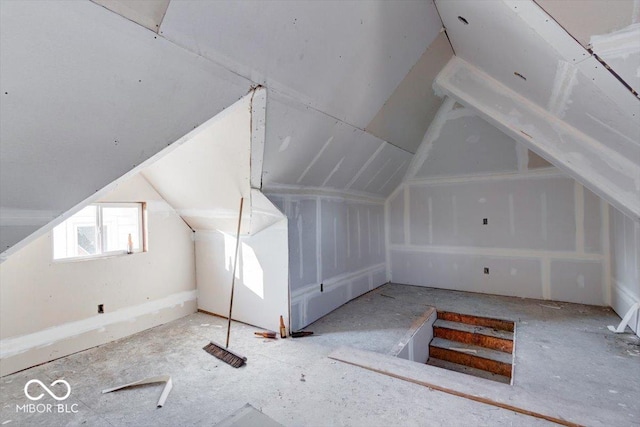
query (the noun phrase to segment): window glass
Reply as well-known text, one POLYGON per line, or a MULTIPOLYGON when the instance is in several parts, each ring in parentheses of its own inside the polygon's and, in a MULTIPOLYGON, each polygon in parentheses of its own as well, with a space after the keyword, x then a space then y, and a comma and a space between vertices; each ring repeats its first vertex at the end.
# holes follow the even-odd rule
POLYGON ((100 203, 87 206, 53 229, 53 258, 57 260, 73 258, 92 257, 130 252, 137 252, 142 250, 143 225, 142 220, 142 203, 100 203))
POLYGON ((140 211, 138 207, 102 207, 102 219, 104 246, 104 251, 107 252, 122 250, 128 250, 129 235, 131 235, 132 246, 131 250, 135 251, 140 249, 140 242, 138 230, 140 211))

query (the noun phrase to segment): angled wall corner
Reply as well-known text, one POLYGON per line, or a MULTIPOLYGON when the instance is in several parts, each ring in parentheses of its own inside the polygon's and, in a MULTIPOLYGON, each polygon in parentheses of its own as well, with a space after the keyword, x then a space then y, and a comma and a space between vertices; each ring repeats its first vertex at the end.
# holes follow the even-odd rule
POLYGON ((561 169, 622 211, 638 220, 640 216, 640 148, 636 145, 627 143, 623 146, 615 146, 606 139, 598 140, 591 136, 585 134, 549 112, 521 96, 483 72, 460 58, 456 57, 441 71, 434 84, 439 91, 453 98, 505 133, 543 157, 561 169))

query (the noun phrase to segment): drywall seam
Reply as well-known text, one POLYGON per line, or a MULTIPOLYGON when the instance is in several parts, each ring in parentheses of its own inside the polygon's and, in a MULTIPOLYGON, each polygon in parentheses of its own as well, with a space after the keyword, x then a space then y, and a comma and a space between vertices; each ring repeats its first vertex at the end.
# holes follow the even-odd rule
POLYGON ((350 189, 353 185, 358 179, 361 175, 370 165, 385 147, 386 142, 382 141, 380 145, 376 150, 360 169, 352 179, 346 186, 345 189, 350 189))
POLYGON ((548 237, 547 219, 548 215, 547 202, 547 196, 545 191, 540 194, 541 218, 541 231, 543 239, 546 241, 548 237))
POLYGON ((594 52, 600 57, 613 58, 625 58, 640 51, 640 23, 635 23, 622 29, 603 35, 595 35, 591 36, 589 44, 594 52))
POLYGON ((566 60, 572 62, 583 73, 608 97, 625 111, 630 112, 637 108, 638 98, 614 77, 607 69, 563 28, 552 19, 552 26, 548 22, 550 17, 542 8, 533 1, 503 0, 514 13, 522 19, 524 23, 547 42, 550 47, 566 60))
MULTIPOLYGON (((384 208, 384 228, 385 250, 385 269, 386 279, 388 282, 391 281, 391 269, 390 246, 390 221, 391 223, 390 214, 390 204, 393 199, 390 197, 385 201, 384 208)), ((403 184, 400 184, 399 188, 403 187, 403 184)), ((347 233, 348 236, 348 230, 347 233)))
POLYGON ((329 181, 337 171, 338 171, 345 159, 344 155, 338 162, 325 179, 322 184, 322 187, 326 186, 329 181))
POLYGON ((528 160, 529 162, 528 154, 529 150, 522 144, 516 143, 516 153, 518 168, 518 172, 526 172, 528 169, 528 160))
POLYGON ((574 181, 574 204, 575 210, 576 244, 576 252, 580 254, 585 254, 585 247, 584 210, 584 187, 576 181, 574 181))
POLYGON ((263 191, 266 194, 272 194, 276 195, 281 194, 287 195, 312 196, 318 195, 327 198, 341 199, 373 204, 383 204, 386 198, 371 193, 367 193, 350 190, 341 190, 319 187, 310 187, 281 184, 271 184, 268 188, 264 188, 263 191))
POLYGON ((611 254, 610 229, 610 224, 609 207, 608 203, 601 199, 600 200, 601 234, 601 238, 602 252, 604 256, 603 283, 605 283, 604 302, 610 307, 612 303, 612 277, 611 254))
POLYGON ((543 299, 547 300, 551 300, 551 294, 550 263, 550 259, 547 257, 541 257, 541 271, 542 289, 542 293, 543 299))
MULTIPOLYGON (((432 245, 433 243, 433 204, 431 196, 429 196, 427 201, 428 203, 428 213, 429 217, 428 228, 428 234, 429 244, 432 245)), ((407 241, 406 241, 405 243, 411 243, 407 241)))
POLYGON ((376 171, 372 177, 367 183, 364 188, 365 190, 369 188, 369 187, 375 180, 378 176, 386 167, 390 162, 393 159, 390 157, 388 157, 381 167, 376 171))
POLYGON ((547 258, 567 260, 599 261, 603 261, 605 256, 601 254, 594 254, 588 253, 582 254, 578 254, 574 252, 558 251, 547 251, 507 248, 503 248, 454 246, 423 246, 408 244, 403 245, 393 244, 389 246, 391 251, 396 251, 420 253, 432 253, 455 254, 470 255, 493 256, 511 258, 547 258))
POLYGON ((322 284, 322 231, 321 200, 319 196, 315 198, 316 204, 316 261, 317 265, 316 269, 317 273, 317 283, 322 284))
POLYGON ((453 109, 456 101, 450 97, 445 97, 445 99, 431 122, 416 153, 413 157, 408 169, 403 180, 408 180, 414 178, 428 157, 434 141, 436 141, 440 135, 441 130, 449 119, 448 115, 453 109))
POLYGON ((266 135, 266 116, 267 94, 266 88, 259 86, 253 90, 251 101, 251 150, 250 173, 250 187, 261 190, 262 186, 262 177, 264 154, 266 135))
POLYGON ((410 244, 410 238, 411 234, 410 229, 410 202, 409 187, 404 185, 403 200, 404 207, 403 210, 403 218, 404 232, 403 241, 405 245, 410 244))
POLYGON ((407 160, 404 160, 389 177, 382 185, 380 189, 382 192, 386 187, 396 176, 403 168, 407 162, 407 160))
POLYGON ((570 99, 573 89, 578 82, 577 77, 578 68, 568 62, 560 59, 557 66, 553 89, 546 109, 552 114, 559 118, 564 118, 567 107, 571 103, 570 99))
POLYGON ((0 208, 0 226, 43 226, 55 219, 59 215, 59 211, 39 210, 16 209, 12 208, 0 208))
POLYGON ((495 173, 490 173, 449 177, 426 178, 412 179, 405 182, 406 185, 442 185, 458 183, 479 182, 485 182, 509 180, 516 180, 533 178, 538 179, 562 177, 567 177, 567 174, 556 169, 548 169, 529 170, 525 173, 517 172, 495 173))
POLYGON ((85 319, 64 324, 33 333, 16 337, 6 338, 0 341, 0 359, 17 355, 33 349, 50 345, 59 341, 77 336, 87 332, 99 330, 113 324, 135 321, 136 318, 144 315, 156 313, 161 310, 178 306, 190 301, 195 301, 197 297, 196 289, 177 293, 169 296, 135 306, 119 309, 110 313, 101 314, 85 319))
MULTIPOLYGON (((323 283, 324 291, 327 292, 340 287, 346 282, 354 281, 363 277, 380 272, 386 272, 386 263, 380 263, 352 272, 346 273, 326 279, 323 283)), ((314 294, 318 292, 318 283, 313 283, 297 289, 291 292, 291 296, 292 300, 296 300, 302 297, 310 294, 314 294)))
POLYGON ((509 235, 513 237, 514 235, 515 237, 515 211, 513 193, 509 192, 508 197, 509 220, 509 235))
POLYGON ((327 140, 322 147, 314 157, 310 163, 305 169, 295 183, 299 184, 304 178, 313 166, 320 158, 324 152, 329 146, 332 142, 334 138, 335 137, 331 136, 327 140))

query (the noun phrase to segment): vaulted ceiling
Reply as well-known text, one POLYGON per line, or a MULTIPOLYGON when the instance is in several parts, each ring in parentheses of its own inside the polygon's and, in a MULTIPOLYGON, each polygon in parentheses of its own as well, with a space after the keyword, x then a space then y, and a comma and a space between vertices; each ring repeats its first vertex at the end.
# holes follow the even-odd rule
MULTIPOLYGON (((622 29, 639 20, 634 0, 616 0, 604 11, 599 2, 569 2, 538 0, 538 4, 554 16, 547 30, 527 25, 530 18, 512 10, 519 3, 501 0, 477 2, 447 0, 340 2, 217 2, 160 0, 139 2, 121 0, 0 2, 0 246, 5 250, 70 209, 247 94, 255 84, 267 87, 267 121, 262 183, 266 190, 276 191, 326 189, 383 198, 398 185, 442 101, 431 88, 435 78, 454 54, 531 104, 540 107, 593 140, 631 160, 622 174, 634 183, 638 151, 638 100, 604 68, 595 83, 584 80, 582 68, 573 82, 571 68, 559 66, 558 47, 543 38, 567 30, 584 46, 589 37, 622 29), (596 13, 601 19, 578 19, 572 14, 579 9, 579 16, 591 17, 596 13), (526 77, 526 82, 514 75, 515 71, 526 77), (457 16, 467 17, 467 26, 457 16)), ((585 55, 575 62, 584 62, 591 54, 570 37, 574 51, 585 55)), ((565 169, 580 179, 589 168, 565 169)), ((551 162, 564 154, 540 150, 551 162)), ((491 122, 478 104, 478 115, 491 122)))

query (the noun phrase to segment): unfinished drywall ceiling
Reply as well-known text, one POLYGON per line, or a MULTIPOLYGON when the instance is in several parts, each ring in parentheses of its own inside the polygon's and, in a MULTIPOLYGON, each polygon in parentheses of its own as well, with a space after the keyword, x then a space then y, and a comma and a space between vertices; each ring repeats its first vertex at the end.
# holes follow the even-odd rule
POLYGON ((368 124, 439 33, 441 25, 436 9, 431 1, 402 2, 402 6, 388 2, 223 2, 178 1, 170 3, 160 30, 162 36, 227 67, 231 70, 271 89, 289 95, 303 103, 362 129, 368 124))
POLYGON ((447 97, 438 114, 438 119, 432 122, 425 140, 414 158, 407 178, 417 179, 430 177, 474 175, 489 173, 517 171, 527 164, 527 152, 520 149, 516 141, 485 121, 475 115, 472 110, 463 107, 447 97))
POLYGON ((411 154, 350 125, 282 96, 274 95, 269 97, 267 104, 268 118, 264 159, 263 184, 265 191, 302 189, 300 188, 327 188, 350 192, 368 193, 379 197, 388 195, 399 184, 411 158, 411 154))
POLYGON ((593 52, 602 60, 628 85, 637 93, 640 92, 640 23, 636 23, 614 32, 605 34, 592 36, 590 42, 593 52))
POLYGON ((251 86, 248 80, 170 42, 92 2, 54 2, 50 1, 8 2, 0 3, 0 142, 0 206, 2 213, 0 228, 0 248, 4 251, 62 213, 68 210, 245 95, 251 86))
POLYGON ((556 0, 534 0, 539 5, 550 15, 584 47, 588 47, 592 35, 612 33, 640 20, 640 7, 637 0, 582 0, 578 1, 556 0))
POLYGON ((634 217, 640 217, 640 147, 637 142, 640 135, 640 101, 593 57, 532 2, 467 2, 442 0, 437 4, 457 56, 438 77, 436 84, 440 90, 479 112, 481 116, 543 156, 634 217))
POLYGON ((453 55, 453 51, 445 33, 441 32, 439 36, 435 39, 378 112, 371 122, 366 127, 366 131, 410 152, 415 153, 422 140, 422 138, 442 101, 434 92, 432 88, 433 81, 438 73, 453 55))
POLYGON ((158 32, 160 25, 168 7, 170 0, 139 0, 135 1, 119 0, 90 0, 122 16, 147 28, 155 32, 158 32))

